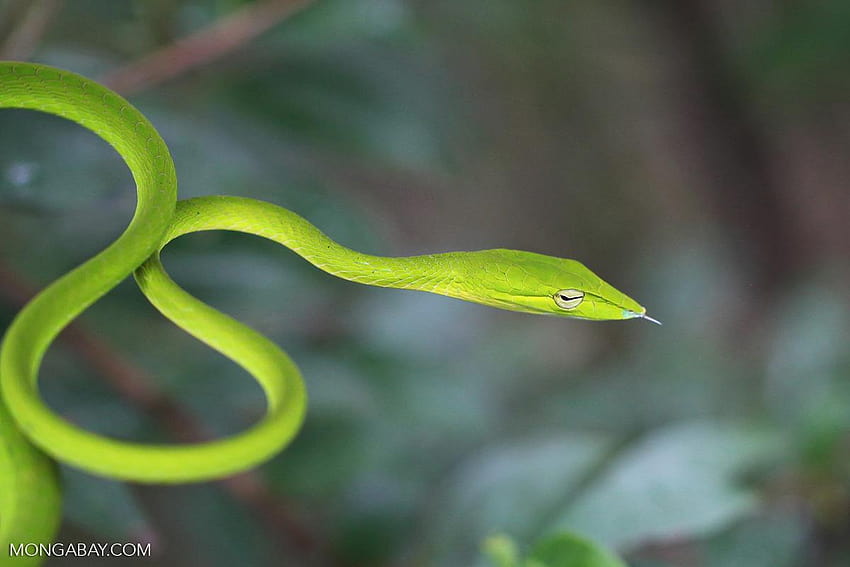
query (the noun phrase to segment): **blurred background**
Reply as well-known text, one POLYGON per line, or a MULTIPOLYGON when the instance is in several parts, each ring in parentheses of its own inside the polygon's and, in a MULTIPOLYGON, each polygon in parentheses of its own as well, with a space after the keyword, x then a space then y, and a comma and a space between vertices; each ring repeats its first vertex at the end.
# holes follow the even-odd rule
MULTIPOLYGON (((523 546, 560 529, 580 533, 621 553, 632 567, 826 567, 850 564, 850 196, 850 4, 844 0, 793 2, 710 0, 540 0, 110 1, 8 0, 0 3, 0 57, 49 63, 98 79, 128 97, 157 126, 174 154, 182 197, 228 193, 273 201, 300 213, 341 243, 368 253, 398 255, 508 247, 579 259, 665 322, 591 323, 503 312, 427 294, 363 287, 329 277, 277 245, 246 236, 212 232, 184 238, 170 247, 164 262, 175 279, 197 296, 248 323, 287 349, 303 371, 311 399, 305 427, 290 448, 259 470, 219 483, 162 488, 120 484, 63 468, 67 502, 60 541, 151 542, 154 565, 387 567, 484 566, 479 543, 493 532, 507 533, 523 546)), ((244 372, 164 321, 128 280, 88 311, 50 350, 41 375, 42 390, 54 409, 91 430, 127 439, 182 442, 239 431, 261 416, 265 400, 244 372)), ((128 222, 134 206, 133 183, 122 161, 103 141, 69 122, 33 112, 0 111, 0 323, 4 328, 30 295, 111 242, 128 222)))

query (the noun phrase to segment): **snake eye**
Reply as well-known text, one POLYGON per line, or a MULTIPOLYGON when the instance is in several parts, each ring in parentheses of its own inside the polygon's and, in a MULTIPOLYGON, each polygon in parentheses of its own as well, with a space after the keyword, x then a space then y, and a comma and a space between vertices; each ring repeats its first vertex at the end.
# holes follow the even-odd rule
POLYGON ((576 308, 582 301, 585 295, 584 292, 573 289, 568 289, 562 290, 554 294, 553 298, 558 306, 566 310, 571 310, 576 308))

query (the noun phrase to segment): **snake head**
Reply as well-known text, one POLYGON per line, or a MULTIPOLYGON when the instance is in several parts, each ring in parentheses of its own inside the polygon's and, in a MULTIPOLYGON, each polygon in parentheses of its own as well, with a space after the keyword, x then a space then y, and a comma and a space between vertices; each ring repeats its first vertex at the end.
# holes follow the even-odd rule
POLYGON ((458 281, 461 292, 453 295, 460 298, 508 310, 593 320, 618 320, 634 318, 645 318, 658 323, 646 315, 646 309, 631 298, 610 285, 581 263, 575 260, 560 258, 522 251, 503 249, 495 249, 464 253, 458 268, 458 281))

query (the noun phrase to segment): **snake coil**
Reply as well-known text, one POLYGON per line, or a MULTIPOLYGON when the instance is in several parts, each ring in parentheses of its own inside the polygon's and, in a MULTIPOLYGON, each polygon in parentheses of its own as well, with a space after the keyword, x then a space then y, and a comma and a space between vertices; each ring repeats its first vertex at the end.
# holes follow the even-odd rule
MULTIPOLYGON (((61 517, 61 497, 54 459, 102 476, 138 482, 163 483, 191 482, 223 477, 260 464, 289 444, 304 420, 307 397, 298 368, 280 348, 258 333, 190 296, 169 278, 158 259, 161 249, 176 236, 204 230, 227 230, 251 233, 279 242, 330 274, 363 284, 426 291, 509 310, 587 319, 647 318, 643 307, 599 278, 579 262, 520 251, 499 249, 396 258, 372 256, 342 247, 297 214, 263 201, 225 196, 202 197, 178 202, 175 169, 166 144, 145 117, 119 95, 77 74, 38 64, 0 61, 0 107, 44 111, 74 121, 103 138, 119 153, 130 169, 137 188, 137 207, 124 233, 100 253, 51 284, 21 310, 5 333, 0 353, 0 545, 51 542, 61 517), (259 382, 267 398, 267 413, 254 427, 231 437, 193 445, 153 445, 119 441, 80 429, 52 411, 39 396, 37 381, 42 358, 60 330, 133 272, 140 288, 158 309, 180 327, 239 364, 259 382)), ((18 563, 37 562, 39 558, 18 558, 18 563)))

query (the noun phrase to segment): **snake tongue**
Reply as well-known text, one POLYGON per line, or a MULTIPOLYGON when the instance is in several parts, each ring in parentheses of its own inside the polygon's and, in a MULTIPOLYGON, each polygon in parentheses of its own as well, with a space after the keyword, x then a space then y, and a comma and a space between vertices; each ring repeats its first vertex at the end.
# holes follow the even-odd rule
POLYGON ((660 321, 649 316, 644 313, 640 315, 640 318, 647 320, 660 326, 663 325, 660 321))

